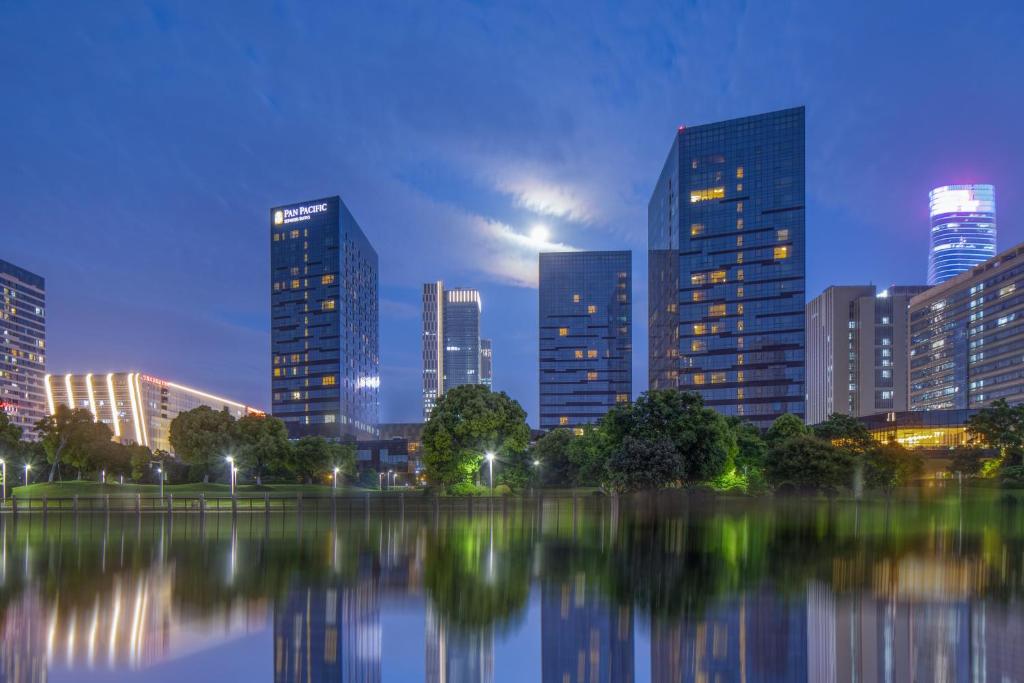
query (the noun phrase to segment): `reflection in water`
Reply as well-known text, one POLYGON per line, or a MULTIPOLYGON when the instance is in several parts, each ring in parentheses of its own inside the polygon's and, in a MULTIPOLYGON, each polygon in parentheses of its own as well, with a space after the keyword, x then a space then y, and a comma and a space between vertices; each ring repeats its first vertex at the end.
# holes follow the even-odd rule
POLYGON ((231 680, 239 659, 253 654, 232 646, 253 633, 266 641, 275 682, 343 681, 365 683, 417 680, 445 683, 541 680, 545 683, 608 683, 650 679, 653 683, 945 681, 1024 682, 1024 612, 1019 601, 1024 580, 1024 511, 986 501, 962 504, 956 499, 902 504, 691 500, 638 499, 613 511, 602 499, 504 505, 501 510, 419 511, 413 504, 392 515, 254 516, 100 517, 0 518, 0 681, 70 680, 89 670, 112 682, 158 665, 194 682, 231 680))

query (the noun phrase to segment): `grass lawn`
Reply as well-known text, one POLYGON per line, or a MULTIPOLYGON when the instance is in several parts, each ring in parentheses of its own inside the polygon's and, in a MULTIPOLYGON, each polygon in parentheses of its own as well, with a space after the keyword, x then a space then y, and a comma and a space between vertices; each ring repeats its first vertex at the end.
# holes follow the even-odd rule
MULTIPOLYGON (((82 480, 49 483, 45 482, 14 487, 11 491, 17 498, 40 498, 44 496, 55 498, 63 498, 78 495, 84 497, 90 496, 142 494, 147 495, 159 495, 160 488, 159 484, 143 484, 127 483, 123 485, 82 480)), ((332 492, 332 487, 323 485, 281 484, 269 484, 261 486, 246 484, 237 486, 238 496, 260 496, 265 492, 273 494, 302 492, 314 496, 329 496, 332 492)), ((194 495, 202 493, 227 497, 230 493, 230 485, 221 483, 187 483, 185 484, 166 484, 164 488, 165 494, 183 494, 194 495)), ((352 487, 343 487, 338 489, 339 494, 359 492, 366 493, 367 489, 352 487)))

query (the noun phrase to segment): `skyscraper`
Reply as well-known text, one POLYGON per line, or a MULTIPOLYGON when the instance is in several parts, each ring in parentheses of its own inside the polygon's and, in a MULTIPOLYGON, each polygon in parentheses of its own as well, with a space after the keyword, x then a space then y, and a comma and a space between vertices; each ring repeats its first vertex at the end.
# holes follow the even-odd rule
POLYGON ((807 423, 816 425, 835 413, 859 417, 878 413, 907 410, 908 308, 911 297, 925 290, 925 286, 894 286, 879 293, 873 285, 858 286, 832 286, 806 305, 807 350, 807 423))
POLYGON ((493 361, 492 340, 481 338, 480 343, 480 383, 488 387, 492 387, 493 367, 493 361))
POLYGON ((628 402, 632 393, 631 251, 593 251, 584 252, 542 253, 539 257, 539 353, 540 429, 563 427, 579 428, 594 423, 616 404, 628 402))
POLYGON ((707 405, 727 415, 737 415, 763 427, 783 413, 804 414, 805 163, 803 107, 693 127, 679 127, 648 206, 649 277, 649 384, 652 389, 675 388, 700 393, 707 405))
POLYGON ((479 292, 474 289, 445 289, 443 281, 423 285, 423 384, 424 420, 428 419, 438 399, 447 391, 457 386, 482 383, 482 349, 480 335, 480 322, 482 303, 479 292))
POLYGON ((0 259, 0 349, 0 409, 7 413, 12 423, 22 429, 26 438, 33 437, 35 423, 47 415, 44 386, 45 364, 45 285, 44 278, 0 259))
POLYGON ((929 192, 930 224, 930 237, 928 285, 938 285, 995 256, 997 235, 996 230, 995 195, 994 186, 985 184, 941 186, 929 192))
POLYGON ((314 435, 332 439, 373 438, 377 433, 380 377, 379 358, 378 255, 345 204, 336 196, 271 209, 271 298, 273 415, 285 421, 291 438, 314 435))

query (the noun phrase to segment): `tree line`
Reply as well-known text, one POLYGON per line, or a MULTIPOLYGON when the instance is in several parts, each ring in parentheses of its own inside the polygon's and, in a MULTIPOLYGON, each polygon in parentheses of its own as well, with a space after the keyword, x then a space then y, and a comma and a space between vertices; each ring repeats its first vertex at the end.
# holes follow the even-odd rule
POLYGON ((96 421, 91 411, 62 405, 51 415, 37 422, 35 428, 38 440, 30 441, 5 413, 0 412, 0 455, 10 466, 28 467, 29 481, 123 477, 136 483, 157 483, 163 475, 171 483, 207 482, 217 479, 227 480, 231 465, 260 486, 267 479, 301 483, 327 482, 337 467, 339 476, 355 476, 356 450, 354 444, 331 442, 319 437, 308 437, 290 442, 284 422, 271 416, 249 415, 236 419, 226 411, 217 411, 205 406, 181 413, 171 421, 169 439, 174 455, 140 445, 119 443, 107 425, 96 421))

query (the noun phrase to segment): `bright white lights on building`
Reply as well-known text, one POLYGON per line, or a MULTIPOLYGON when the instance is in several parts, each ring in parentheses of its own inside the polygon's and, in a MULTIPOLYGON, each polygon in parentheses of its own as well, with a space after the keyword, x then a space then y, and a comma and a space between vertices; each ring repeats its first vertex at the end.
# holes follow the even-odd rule
POLYGON ((371 377, 361 377, 357 379, 356 386, 357 389, 366 388, 373 388, 375 389, 380 387, 380 376, 373 376, 371 377))

